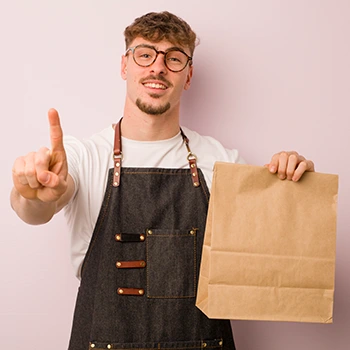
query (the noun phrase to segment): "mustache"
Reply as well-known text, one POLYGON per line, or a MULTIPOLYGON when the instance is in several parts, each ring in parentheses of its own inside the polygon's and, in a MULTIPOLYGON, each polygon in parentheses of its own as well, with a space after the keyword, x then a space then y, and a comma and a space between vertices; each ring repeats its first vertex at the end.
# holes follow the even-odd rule
POLYGON ((160 81, 164 83, 169 87, 172 87, 173 85, 172 83, 167 80, 164 76, 160 75, 156 76, 157 75, 150 75, 146 77, 141 79, 140 82, 141 83, 143 83, 149 80, 156 80, 160 81))

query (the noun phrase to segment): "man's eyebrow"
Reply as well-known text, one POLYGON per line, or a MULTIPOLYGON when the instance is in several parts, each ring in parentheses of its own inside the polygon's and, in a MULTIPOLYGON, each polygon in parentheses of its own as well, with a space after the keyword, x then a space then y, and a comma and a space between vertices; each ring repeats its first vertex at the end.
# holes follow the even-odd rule
POLYGON ((180 47, 174 46, 169 48, 168 49, 167 47, 166 52, 172 50, 179 50, 184 52, 184 49, 180 47))
POLYGON ((147 44, 140 44, 135 46, 146 47, 156 49, 155 46, 147 44))
MULTIPOLYGON (((175 46, 173 46, 168 48, 163 52, 167 52, 173 50, 178 50, 184 52, 186 51, 181 47, 175 46)), ((145 44, 139 44, 138 46, 151 48, 156 50, 159 51, 163 51, 161 50, 157 50, 159 49, 154 46, 155 45, 145 44)))

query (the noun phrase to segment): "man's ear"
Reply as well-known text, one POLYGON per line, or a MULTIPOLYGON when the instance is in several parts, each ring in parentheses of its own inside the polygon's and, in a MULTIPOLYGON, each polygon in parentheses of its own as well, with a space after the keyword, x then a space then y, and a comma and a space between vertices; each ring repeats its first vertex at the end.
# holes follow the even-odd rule
POLYGON ((127 57, 124 55, 122 55, 121 62, 121 76, 123 80, 126 80, 127 76, 127 57))
POLYGON ((193 74, 193 67, 192 64, 189 68, 185 84, 184 86, 184 90, 188 90, 190 87, 193 74))

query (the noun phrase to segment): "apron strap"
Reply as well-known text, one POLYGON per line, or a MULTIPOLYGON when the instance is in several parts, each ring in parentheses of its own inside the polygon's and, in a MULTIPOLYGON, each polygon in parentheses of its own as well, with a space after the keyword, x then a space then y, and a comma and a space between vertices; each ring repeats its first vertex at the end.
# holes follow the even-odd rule
MULTIPOLYGON (((121 125, 122 117, 115 126, 114 151, 113 157, 114 163, 114 167, 113 186, 117 188, 120 184, 120 176, 123 156, 122 152, 121 133, 121 125)), ((200 187, 200 182, 198 173, 197 162, 197 158, 195 154, 193 154, 189 146, 189 140, 180 127, 180 132, 188 152, 187 158, 191 171, 191 176, 194 187, 200 187)))
POLYGON ((122 117, 117 124, 115 125, 115 129, 114 150, 113 158, 114 162, 114 166, 113 185, 114 187, 118 187, 120 184, 120 177, 122 161, 123 156, 122 153, 121 132, 121 123, 122 117))
POLYGON ((200 186, 200 182, 198 174, 197 163, 197 158, 195 154, 193 154, 189 146, 189 140, 180 127, 180 131, 186 146, 188 152, 187 159, 188 160, 191 171, 191 175, 193 184, 194 187, 198 187, 200 186))

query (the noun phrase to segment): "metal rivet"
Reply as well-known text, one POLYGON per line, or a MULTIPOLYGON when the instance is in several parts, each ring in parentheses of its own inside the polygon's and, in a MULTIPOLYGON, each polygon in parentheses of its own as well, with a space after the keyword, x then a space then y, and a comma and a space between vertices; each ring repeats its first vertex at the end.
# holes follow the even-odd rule
POLYGON ((121 262, 117 262, 116 265, 118 267, 120 267, 122 265, 121 262))
POLYGON ((150 236, 152 234, 152 230, 147 230, 147 232, 150 236))
POLYGON ((118 294, 123 294, 124 293, 123 289, 118 289, 118 294))
POLYGON ((140 262, 140 266, 142 267, 146 267, 144 266, 146 265, 144 261, 140 262))
POLYGON ((194 168, 195 166, 195 164, 191 164, 191 168, 194 168))
POLYGON ((194 186, 197 187, 199 186, 199 183, 198 182, 194 182, 194 186))
POLYGON ((196 173, 192 173, 192 176, 195 177, 196 175, 196 173))
POLYGON ((116 167, 120 167, 120 163, 118 162, 116 162, 115 165, 116 167))
POLYGON ((107 346, 108 349, 111 349, 112 347, 109 343, 107 346))
POLYGON ((115 176, 119 176, 119 173, 117 172, 116 171, 115 176))
POLYGON ((203 343, 202 346, 205 348, 207 345, 207 343, 203 343))
POLYGON ((196 234, 195 233, 195 230, 191 230, 190 233, 192 235, 196 234))
POLYGON ((222 340, 219 342, 219 346, 222 346, 223 345, 223 341, 222 340))
POLYGON ((145 238, 144 235, 140 235, 140 240, 143 241, 144 241, 145 238))
POLYGON ((95 344, 90 344, 90 347, 93 348, 95 347, 95 344))
POLYGON ((121 238, 120 234, 117 234, 115 237, 116 240, 119 241, 121 240, 121 238))
POLYGON ((114 186, 118 186, 120 184, 118 182, 114 182, 114 186))
POLYGON ((140 289, 139 292, 140 295, 143 295, 144 294, 144 290, 140 289))

